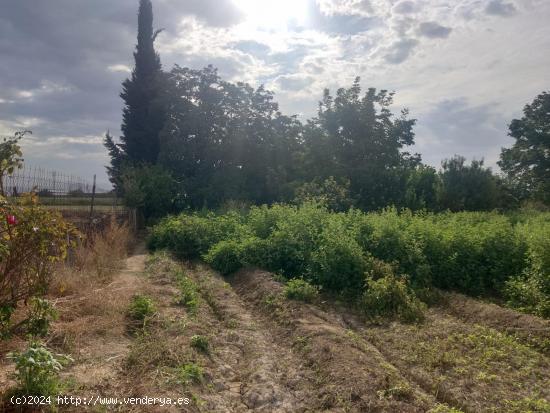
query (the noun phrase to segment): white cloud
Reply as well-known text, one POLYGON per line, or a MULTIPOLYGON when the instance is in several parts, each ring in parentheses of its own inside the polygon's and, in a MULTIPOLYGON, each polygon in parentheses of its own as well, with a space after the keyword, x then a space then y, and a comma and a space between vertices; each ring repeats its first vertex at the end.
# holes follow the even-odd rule
POLYGON ((115 64, 107 67, 107 70, 111 72, 114 72, 129 73, 133 70, 130 67, 124 64, 115 64))

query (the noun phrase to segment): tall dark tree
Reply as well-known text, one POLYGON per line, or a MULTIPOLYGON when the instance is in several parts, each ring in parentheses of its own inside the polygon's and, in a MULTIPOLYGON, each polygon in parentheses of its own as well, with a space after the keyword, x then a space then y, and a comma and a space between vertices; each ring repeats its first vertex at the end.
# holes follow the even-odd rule
POLYGON ((241 200, 257 203, 269 203, 291 197, 286 184, 296 176, 296 156, 299 151, 300 122, 294 117, 283 116, 279 111, 277 103, 273 101, 273 94, 262 87, 255 89, 244 83, 230 83, 221 79, 214 68, 210 66, 198 71, 176 66, 171 72, 168 105, 169 116, 161 137, 161 151, 158 163, 169 171, 183 184, 188 204, 196 209, 205 206, 214 207, 228 200, 241 200))
POLYGON ((323 98, 319 105, 318 117, 308 122, 305 132, 305 140, 307 149, 306 168, 309 172, 308 181, 319 177, 325 179, 332 175, 338 180, 349 180, 351 193, 360 208, 373 209, 401 203, 406 182, 406 170, 419 162, 419 158, 401 150, 407 146, 414 144, 414 119, 409 119, 406 109, 396 118, 389 108, 393 100, 393 94, 383 90, 378 92, 372 87, 362 96, 358 77, 349 89, 342 88, 338 90, 334 98, 326 89, 323 98))
POLYGON ((165 83, 159 56, 154 49, 154 41, 161 30, 153 31, 153 15, 152 4, 150 0, 140 0, 138 19, 138 42, 134 53, 135 65, 131 77, 123 82, 123 90, 120 96, 124 102, 121 143, 117 144, 110 136, 106 136, 105 143, 111 157, 111 166, 108 170, 111 176, 111 181, 116 185, 120 183, 120 177, 121 165, 155 164, 157 160, 159 151, 159 134, 164 125, 165 113, 163 100, 165 83))
POLYGON ((498 179, 492 172, 490 168, 484 167, 483 160, 472 160, 470 165, 465 164, 466 159, 456 154, 455 156, 442 162, 442 170, 440 174, 441 181, 438 190, 438 200, 440 208, 455 211, 467 210, 471 211, 490 210, 498 207, 501 197, 498 179))
POLYGON ((513 137, 516 141, 511 148, 502 150, 499 165, 506 174, 514 187, 518 189, 518 194, 550 203, 550 92, 542 92, 532 103, 525 106, 524 115, 521 119, 514 119, 509 126, 509 136, 513 137))

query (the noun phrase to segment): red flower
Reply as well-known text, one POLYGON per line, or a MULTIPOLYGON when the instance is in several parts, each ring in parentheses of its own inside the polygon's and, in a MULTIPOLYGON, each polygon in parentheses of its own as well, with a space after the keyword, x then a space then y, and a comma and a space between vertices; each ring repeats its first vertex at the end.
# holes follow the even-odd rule
POLYGON ((15 216, 13 215, 7 215, 7 221, 9 225, 17 225, 18 222, 15 216))

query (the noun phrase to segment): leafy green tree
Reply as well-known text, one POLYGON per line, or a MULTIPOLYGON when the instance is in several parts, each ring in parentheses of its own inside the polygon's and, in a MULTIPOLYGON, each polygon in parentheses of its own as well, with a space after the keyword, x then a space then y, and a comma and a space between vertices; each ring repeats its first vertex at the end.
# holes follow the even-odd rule
POLYGON ((349 191, 350 181, 338 182, 332 177, 330 177, 320 183, 318 179, 304 184, 297 188, 295 192, 295 197, 294 201, 298 204, 300 204, 313 201, 323 205, 332 211, 342 212, 347 210, 353 206, 353 200, 350 195, 349 191))
POLYGON ((16 169, 20 169, 23 164, 22 152, 18 141, 26 134, 32 132, 28 131, 20 131, 15 133, 13 137, 6 137, 0 144, 0 195, 5 196, 4 185, 3 181, 6 174, 12 174, 16 169))
POLYGON ((520 196, 531 197, 550 204, 550 92, 543 92, 530 104, 526 105, 523 111, 524 115, 521 119, 514 119, 509 126, 509 136, 517 140, 511 148, 502 149, 499 165, 519 190, 520 196))
POLYGON ((120 180, 121 166, 125 163, 132 165, 146 163, 153 164, 157 161, 159 150, 159 134, 164 125, 165 111, 163 98, 164 94, 165 77, 162 71, 159 57, 154 48, 154 41, 161 30, 153 31, 153 13, 151 0, 140 0, 138 19, 138 42, 134 53, 135 65, 131 77, 123 82, 123 90, 120 96, 124 101, 121 143, 116 143, 108 133, 104 142, 111 158, 111 166, 107 169, 115 186, 120 187, 120 180))
POLYGON ((432 167, 424 165, 419 165, 418 167, 409 170, 406 184, 404 206, 413 210, 425 209, 429 210, 433 210, 437 209, 437 189, 439 185, 439 178, 435 169, 432 167))
POLYGON ((224 81, 218 76, 216 69, 210 66, 199 71, 175 66, 169 77, 170 87, 167 102, 170 115, 161 136, 161 151, 158 162, 184 182, 189 204, 195 208, 218 206, 228 200, 248 200, 255 203, 268 203, 290 197, 287 183, 294 175, 298 164, 295 160, 300 148, 299 144, 301 125, 295 117, 284 116, 279 112, 277 103, 273 101, 273 94, 262 87, 255 89, 244 83, 232 83, 224 81))
POLYGON ((498 181, 497 177, 493 174, 490 168, 485 168, 483 164, 483 160, 472 160, 471 164, 467 166, 465 157, 456 155, 452 158, 442 161, 442 170, 440 174, 441 183, 438 189, 438 201, 440 209, 448 209, 452 211, 468 210, 469 211, 490 210, 498 207, 500 202, 500 195, 498 181))
POLYGON ((130 207, 139 209, 143 214, 146 219, 161 217, 173 212, 178 209, 178 202, 184 195, 179 192, 179 186, 169 172, 157 165, 151 166, 147 165, 139 167, 127 167, 122 170, 121 180, 125 204, 130 207))
POLYGON ((404 178, 403 169, 418 163, 420 157, 410 155, 401 149, 414 143, 414 134, 412 129, 415 123, 415 119, 408 119, 408 112, 404 109, 398 118, 389 109, 393 101, 394 94, 384 90, 378 91, 370 87, 362 97, 358 77, 349 89, 342 88, 338 90, 335 97, 331 96, 329 91, 325 90, 323 98, 319 105, 318 117, 308 122, 304 135, 306 146, 306 174, 309 181, 320 175, 321 179, 332 175, 337 179, 349 180, 352 196, 356 197, 360 208, 373 209, 400 203, 403 195, 404 178))

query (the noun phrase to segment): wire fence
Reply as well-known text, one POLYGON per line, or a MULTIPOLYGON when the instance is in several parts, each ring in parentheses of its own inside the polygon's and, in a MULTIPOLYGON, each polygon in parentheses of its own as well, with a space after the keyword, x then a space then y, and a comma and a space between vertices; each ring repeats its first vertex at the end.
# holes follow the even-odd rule
MULTIPOLYGON (((15 170, 12 174, 4 177, 4 187, 8 196, 18 196, 23 193, 27 193, 33 191, 37 193, 41 196, 49 197, 64 196, 62 197, 76 196, 80 196, 84 194, 92 194, 94 185, 92 181, 75 175, 64 174, 54 170, 50 170, 38 167, 32 167, 24 166, 23 168, 15 170)), ((111 192, 111 190, 97 187, 95 189, 96 194, 103 194, 111 192)))
POLYGON ((90 226, 99 226, 113 218, 120 222, 128 222, 132 227, 137 225, 136 211, 125 207, 122 202, 112 190, 95 186, 95 176, 90 181, 78 176, 42 168, 25 166, 3 177, 3 187, 6 196, 11 199, 17 198, 26 193, 33 192, 38 195, 39 202, 43 207, 60 211, 63 216, 79 227, 90 226))

